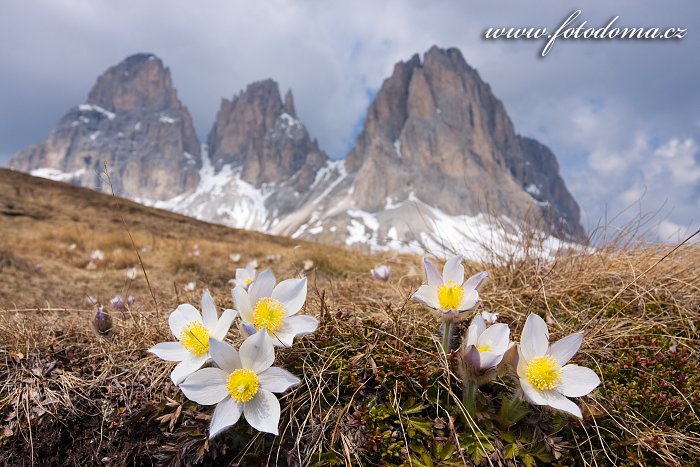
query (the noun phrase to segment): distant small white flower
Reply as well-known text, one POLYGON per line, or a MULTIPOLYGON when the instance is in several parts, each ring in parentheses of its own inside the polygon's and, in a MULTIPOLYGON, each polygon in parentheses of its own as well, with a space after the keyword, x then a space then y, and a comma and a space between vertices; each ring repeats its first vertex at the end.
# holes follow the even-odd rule
POLYGON ((424 265, 427 284, 423 285, 414 293, 413 298, 420 301, 429 307, 439 311, 444 318, 450 318, 474 307, 479 299, 478 289, 488 276, 487 272, 481 272, 472 276, 464 282, 464 269, 462 265, 462 256, 458 255, 448 259, 443 268, 442 274, 439 273, 437 267, 428 259, 424 257, 424 265))
POLYGON ((495 367, 501 362, 505 354, 508 350, 513 345, 510 341, 509 329, 507 325, 503 323, 498 323, 488 327, 481 315, 476 315, 469 326, 464 344, 473 366, 476 370, 484 370, 495 367))
POLYGON ((205 368, 192 373, 180 386, 184 394, 192 401, 205 405, 216 405, 209 428, 209 439, 213 438, 223 430, 235 424, 242 414, 250 425, 257 430, 277 435, 280 415, 280 404, 274 393, 282 393, 291 387, 300 383, 299 379, 284 369, 271 366, 275 357, 272 341, 266 332, 260 331, 245 339, 238 352, 228 344, 211 339, 209 345, 212 358, 219 368, 205 368))
POLYGON ((135 297, 133 295, 129 295, 127 298, 127 304, 128 306, 132 306, 133 305, 135 301, 135 297))
POLYGON ((154 345, 148 351, 164 360, 181 362, 176 365, 171 374, 171 378, 174 384, 178 385, 189 375, 198 369, 210 359, 210 337, 218 341, 223 340, 237 314, 234 310, 226 309, 219 318, 213 298, 206 289, 203 294, 201 304, 202 314, 193 305, 185 304, 180 305, 169 315, 169 327, 178 342, 165 342, 154 345))
POLYGON ((192 292, 194 291, 196 287, 196 283, 193 281, 186 283, 183 288, 185 292, 192 292))
POLYGON ((305 303, 307 292, 307 279, 288 279, 276 284, 275 276, 271 271, 266 269, 260 273, 247 290, 240 286, 235 287, 232 291, 234 303, 241 317, 242 323, 242 331, 248 335, 265 328, 276 346, 291 346, 295 336, 307 334, 315 331, 318 325, 318 321, 314 317, 306 315, 295 316, 301 309, 305 303))
POLYGON ((69 250, 75 250, 77 248, 77 244, 75 243, 71 243, 68 247, 69 250))
POLYGON ((382 264, 377 266, 371 270, 372 275, 375 279, 383 281, 388 281, 390 274, 390 267, 382 264))
POLYGON ((231 282, 233 283, 234 287, 239 286, 247 289, 249 286, 255 279, 257 272, 255 268, 250 263, 244 268, 236 268, 236 277, 231 282))
POLYGON ((241 258, 241 255, 237 253, 233 253, 235 254, 230 254, 229 257, 230 260, 235 263, 239 262, 241 258))
POLYGON ((485 310, 481 312, 481 316, 487 324, 492 325, 490 324, 494 324, 497 322, 498 314, 500 313, 492 313, 488 311, 485 310))
POLYGON ((91 260, 96 261, 100 261, 104 260, 105 256, 104 257, 104 252, 98 249, 96 249, 91 252, 90 256, 91 260))
POLYGON ((255 258, 247 263, 246 268, 251 267, 255 269, 257 269, 259 265, 257 260, 255 258))
POLYGON ((517 375, 526 400, 535 405, 546 405, 582 418, 580 407, 566 397, 581 397, 591 392, 601 383, 596 373, 589 368, 567 363, 577 352, 583 340, 583 333, 577 333, 564 337, 550 346, 548 329, 544 320, 536 314, 530 314, 525 323, 518 348, 517 375))
POLYGON ((312 270, 315 266, 315 265, 314 261, 313 261, 309 259, 303 261, 302 266, 304 272, 308 272, 312 270))
POLYGON ((89 305, 96 305, 98 302, 97 298, 93 296, 89 295, 86 298, 86 303, 89 305))
POLYGON ((126 274, 127 278, 131 280, 135 280, 136 279, 138 275, 138 271, 136 267, 132 267, 128 269, 127 268, 126 274))

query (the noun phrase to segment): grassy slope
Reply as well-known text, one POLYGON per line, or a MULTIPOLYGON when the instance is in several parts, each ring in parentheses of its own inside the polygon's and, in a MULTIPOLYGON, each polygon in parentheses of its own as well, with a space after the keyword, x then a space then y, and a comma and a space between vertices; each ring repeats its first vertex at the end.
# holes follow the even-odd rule
MULTIPOLYGON (((680 249, 644 274, 667 251, 660 249, 609 250, 558 259, 553 265, 533 259, 511 260, 499 265, 466 265, 469 273, 485 268, 492 274, 482 291, 481 309, 496 311, 518 336, 528 312, 538 312, 548 320, 553 340, 583 328, 587 336, 576 362, 596 368, 605 384, 591 396, 581 400, 587 419, 581 424, 537 408, 511 427, 501 427, 487 415, 475 423, 466 419, 460 406, 454 355, 445 357, 436 346, 434 318, 407 298, 423 280, 418 257, 366 256, 339 248, 225 228, 57 183, 0 169, 0 430, 0 456, 10 464, 133 464, 205 462, 240 462, 244 464, 401 464, 411 453, 413 465, 490 463, 533 462, 641 464, 651 463, 686 464, 700 455, 698 324, 700 313, 700 251, 691 247, 680 249), (298 346, 278 353, 278 363, 304 377, 304 383, 284 396, 280 438, 255 433, 243 422, 211 443, 205 439, 211 409, 187 402, 167 378, 171 366, 144 353, 153 343, 170 339, 166 314, 180 302, 197 304, 202 288, 208 287, 220 307, 232 307, 228 280, 235 270, 228 254, 242 253, 242 264, 253 258, 282 278, 298 274, 305 258, 316 263, 305 312, 321 318, 318 333, 300 340, 298 346), (88 294, 106 304, 117 293, 134 295, 137 301, 129 312, 112 312, 116 329, 110 337, 99 337, 90 326, 94 311, 84 303, 88 294), (145 247, 142 257, 155 296, 156 306, 142 273, 133 283, 125 278, 126 269, 139 263, 135 252, 145 247), (367 270, 378 262, 392 260, 392 278, 386 285, 372 280, 367 270), (106 253, 94 270, 87 270, 90 252, 97 247, 106 253), (186 294, 183 284, 196 280, 197 291, 186 294), (133 249, 122 216, 138 248, 133 249)), ((480 404, 496 408, 512 383, 506 378, 483 389, 480 404)))

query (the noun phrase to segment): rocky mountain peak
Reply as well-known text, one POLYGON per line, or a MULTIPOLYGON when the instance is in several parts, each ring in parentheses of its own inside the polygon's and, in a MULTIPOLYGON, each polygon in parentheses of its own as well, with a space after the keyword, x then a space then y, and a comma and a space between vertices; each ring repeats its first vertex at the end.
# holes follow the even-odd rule
POLYGON ((98 78, 97 82, 88 95, 87 103, 97 105, 112 112, 119 112, 137 110, 159 111, 171 109, 178 109, 182 106, 173 87, 169 69, 164 66, 162 61, 154 55, 141 53, 130 56, 118 64, 110 68, 98 78))
POLYGON ((119 195, 142 199, 167 199, 195 187, 199 179, 198 171, 201 166, 200 147, 188 110, 182 105, 172 84, 170 72, 156 56, 151 54, 138 54, 129 57, 106 71, 98 78, 85 103, 72 108, 63 117, 44 143, 27 148, 11 159, 10 167, 44 175, 103 191, 110 191, 99 175, 106 161, 110 169, 114 190, 119 195))
POLYGON ((517 220, 534 217, 551 226, 551 230, 565 238, 583 240, 583 231, 579 224, 578 207, 561 180, 555 160, 547 156, 545 151, 517 135, 502 103, 494 95, 475 69, 469 66, 458 49, 432 47, 421 60, 416 54, 406 62, 399 62, 390 77, 385 80, 368 112, 363 130, 347 159, 347 172, 356 174, 353 186, 353 199, 356 206, 368 212, 383 210, 389 198, 392 202, 417 199, 450 215, 474 215, 487 212, 517 220), (538 176, 538 185, 557 187, 553 191, 539 190, 533 195, 531 176, 524 177, 524 168, 535 163, 544 170, 538 176))
POLYGON ((299 189, 307 188, 313 179, 315 171, 327 160, 327 156, 318 147, 317 143, 311 139, 305 126, 297 117, 292 93, 288 90, 283 103, 277 82, 269 79, 249 84, 245 90, 234 96, 232 100, 223 99, 216 120, 208 138, 211 159, 216 170, 220 170, 226 165, 240 168, 242 180, 257 186, 266 183, 284 181, 296 175, 295 183, 299 189))

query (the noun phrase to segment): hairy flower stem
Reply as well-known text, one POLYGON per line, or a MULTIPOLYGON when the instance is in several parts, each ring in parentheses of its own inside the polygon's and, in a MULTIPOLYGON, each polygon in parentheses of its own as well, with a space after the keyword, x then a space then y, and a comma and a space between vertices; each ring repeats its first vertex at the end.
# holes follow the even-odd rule
POLYGON ((466 411, 473 417, 476 412, 476 397, 478 389, 478 385, 476 381, 472 379, 466 378, 463 384, 463 394, 462 401, 466 411))
POLYGON ((450 346, 452 338, 453 324, 453 320, 444 320, 443 324, 442 347, 446 355, 450 352, 450 346))

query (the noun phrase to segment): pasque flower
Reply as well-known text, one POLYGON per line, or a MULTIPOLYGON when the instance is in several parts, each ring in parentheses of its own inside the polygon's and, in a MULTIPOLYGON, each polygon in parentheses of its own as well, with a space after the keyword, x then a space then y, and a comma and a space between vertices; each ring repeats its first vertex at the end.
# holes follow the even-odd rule
POLYGON ((550 346, 547 325, 539 315, 530 314, 525 323, 518 348, 517 374, 525 399, 535 405, 546 405, 573 415, 582 419, 581 409, 567 397, 581 397, 591 392, 601 383, 596 373, 589 368, 567 363, 579 350, 583 337, 583 333, 576 333, 563 338, 550 346))
POLYGON ((382 264, 372 269, 371 272, 374 279, 383 281, 387 281, 390 276, 390 267, 386 265, 382 264))
POLYGON ((240 286, 236 286, 232 291, 234 303, 241 317, 242 323, 242 332, 249 335, 264 328, 271 337, 274 345, 291 347, 295 336, 314 332, 318 326, 318 322, 314 317, 306 315, 295 316, 301 309, 305 302, 307 293, 307 279, 288 279, 276 284, 275 276, 271 271, 266 269, 260 273, 247 290, 240 286))
POLYGON ((488 276, 487 272, 481 272, 464 281, 464 269, 462 265, 462 256, 458 255, 448 259, 443 268, 442 274, 439 273, 437 267, 428 258, 424 258, 424 265, 427 284, 422 285, 414 294, 413 298, 420 301, 429 307, 438 310, 445 318, 449 318, 474 307, 479 299, 478 289, 488 276))
POLYGON ((247 289, 254 280, 256 276, 256 269, 252 263, 248 263, 245 268, 236 268, 236 277, 231 281, 235 287, 239 286, 247 289))
POLYGON ((172 370, 171 379, 176 385, 180 384, 186 377, 206 363, 210 358, 210 337, 216 340, 223 340, 237 314, 234 310, 226 309, 219 318, 213 298, 206 289, 203 294, 201 304, 202 314, 193 305, 185 304, 180 305, 169 315, 169 324, 171 331, 177 340, 176 342, 165 342, 154 345, 148 351, 165 360, 181 362, 172 370))
POLYGON ((209 437, 212 438, 228 427, 236 423, 242 414, 250 425, 257 430, 277 435, 280 415, 280 404, 274 393, 280 393, 299 383, 299 379, 284 369, 271 366, 275 359, 272 340, 263 328, 243 341, 239 352, 226 343, 211 339, 209 345, 213 361, 220 368, 206 368, 198 370, 188 377, 180 386, 183 392, 190 400, 205 405, 217 404, 211 420, 209 437))
POLYGON ((512 345, 509 338, 510 335, 508 325, 503 323, 498 323, 487 327, 484 318, 480 315, 476 315, 473 319, 468 329, 464 344, 465 351, 470 364, 476 371, 489 369, 498 365, 512 345))

